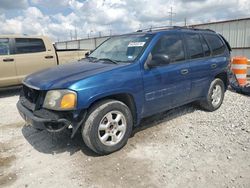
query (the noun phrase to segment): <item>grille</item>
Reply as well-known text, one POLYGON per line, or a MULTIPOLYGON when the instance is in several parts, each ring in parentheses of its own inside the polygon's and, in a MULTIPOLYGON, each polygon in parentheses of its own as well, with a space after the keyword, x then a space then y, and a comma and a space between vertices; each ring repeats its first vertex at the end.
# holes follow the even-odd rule
POLYGON ((39 97, 39 91, 28 87, 24 85, 23 86, 23 96, 30 102, 34 104, 36 103, 39 97))

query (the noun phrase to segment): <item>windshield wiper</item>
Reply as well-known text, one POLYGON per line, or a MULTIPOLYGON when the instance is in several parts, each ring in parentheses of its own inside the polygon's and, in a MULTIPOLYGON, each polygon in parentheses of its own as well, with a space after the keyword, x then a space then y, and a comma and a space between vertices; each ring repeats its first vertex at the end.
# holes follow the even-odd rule
POLYGON ((85 58, 93 60, 97 60, 99 58, 93 57, 88 56, 85 58))
POLYGON ((115 64, 118 64, 118 62, 114 60, 107 58, 101 58, 97 60, 99 60, 107 61, 111 62, 115 64))

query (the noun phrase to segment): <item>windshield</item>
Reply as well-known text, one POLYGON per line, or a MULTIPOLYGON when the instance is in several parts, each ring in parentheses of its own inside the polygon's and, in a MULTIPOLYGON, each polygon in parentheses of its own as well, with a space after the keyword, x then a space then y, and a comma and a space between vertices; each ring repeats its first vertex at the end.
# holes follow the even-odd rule
POLYGON ((121 62, 130 62, 135 60, 141 53, 150 40, 152 36, 152 34, 139 34, 137 35, 129 35, 114 37, 107 40, 88 56, 91 58, 104 59, 114 60, 112 61, 121 62))

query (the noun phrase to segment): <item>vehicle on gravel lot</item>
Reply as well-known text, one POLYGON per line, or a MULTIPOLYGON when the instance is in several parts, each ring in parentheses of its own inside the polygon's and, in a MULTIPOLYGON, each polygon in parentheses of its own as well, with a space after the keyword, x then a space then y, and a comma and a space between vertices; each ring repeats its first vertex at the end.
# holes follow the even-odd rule
POLYGON ((0 87, 7 87, 21 84, 23 79, 28 75, 34 72, 47 68, 57 66, 57 65, 71 62, 79 60, 85 57, 86 49, 85 51, 75 50, 59 50, 55 49, 51 41, 46 37, 42 36, 38 37, 39 36, 30 37, 32 36, 12 35, 0 35, 0 87))
POLYGON ((75 64, 61 66, 38 72, 27 77, 23 82, 23 89, 17 107, 22 117, 37 129, 46 129, 51 132, 58 132, 67 127, 72 127, 72 138, 80 127, 83 139, 87 146, 95 152, 101 154, 108 154, 118 150, 125 145, 134 127, 139 125, 141 119, 163 111, 195 101, 199 101, 200 105, 208 111, 214 111, 221 106, 228 83, 227 72, 230 59, 230 46, 224 38, 213 31, 176 27, 160 30, 139 31, 135 33, 113 37, 104 42, 85 59, 75 64))

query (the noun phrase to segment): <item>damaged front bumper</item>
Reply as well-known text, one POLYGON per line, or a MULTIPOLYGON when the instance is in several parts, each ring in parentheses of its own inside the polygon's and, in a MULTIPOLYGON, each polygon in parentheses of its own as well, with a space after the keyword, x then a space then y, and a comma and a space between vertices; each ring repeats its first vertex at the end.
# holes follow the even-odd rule
POLYGON ((44 109, 41 109, 36 111, 32 111, 27 108, 22 104, 21 100, 19 100, 17 104, 17 108, 19 112, 22 117, 26 122, 34 127, 34 128, 42 130, 46 130, 50 132, 59 132, 67 128, 71 125, 73 130, 72 131, 71 137, 72 139, 79 128, 83 123, 86 115, 86 111, 76 112, 70 112, 70 116, 69 114, 67 118, 67 113, 62 114, 62 113, 48 110, 44 109))

